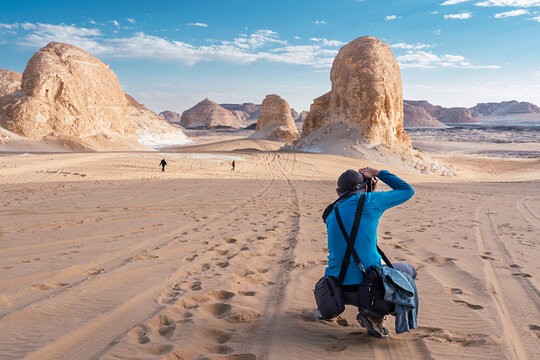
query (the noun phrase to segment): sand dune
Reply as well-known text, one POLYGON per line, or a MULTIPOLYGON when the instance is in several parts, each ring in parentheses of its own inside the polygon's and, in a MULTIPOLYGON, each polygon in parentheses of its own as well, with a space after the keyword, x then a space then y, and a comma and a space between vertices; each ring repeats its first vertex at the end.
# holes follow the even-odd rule
POLYGON ((411 201, 386 213, 379 227, 380 244, 391 259, 411 261, 418 269, 418 285, 421 297, 419 328, 409 334, 395 335, 392 316, 386 321, 392 336, 384 340, 367 337, 357 324, 352 307, 334 321, 320 322, 314 316, 313 284, 322 274, 326 261, 325 229, 319 215, 324 207, 335 198, 335 179, 344 169, 365 166, 386 167, 355 159, 328 155, 274 152, 277 143, 237 139, 185 148, 180 152, 158 153, 25 154, 0 157, 0 182, 2 189, 0 260, 0 359, 291 359, 422 358, 444 359, 537 358, 540 353, 540 307, 538 299, 540 216, 540 184, 538 159, 491 159, 454 154, 443 157, 460 169, 456 178, 435 177, 389 168, 412 183, 417 193, 411 201), (505 175, 504 182, 493 182, 495 169, 505 175), (163 174, 158 164, 164 156, 169 164, 163 174), (236 172, 230 169, 230 161, 236 160, 236 172))

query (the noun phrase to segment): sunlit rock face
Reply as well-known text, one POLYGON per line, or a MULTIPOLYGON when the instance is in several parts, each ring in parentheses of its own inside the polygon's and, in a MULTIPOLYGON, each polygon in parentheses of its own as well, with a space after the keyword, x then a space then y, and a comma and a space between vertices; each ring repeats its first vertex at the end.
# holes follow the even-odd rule
POLYGON ((0 103, 5 115, 1 118, 2 125, 11 131, 33 139, 40 139, 46 136, 61 135, 74 138, 80 138, 100 136, 112 138, 120 136, 135 140, 135 129, 129 117, 126 97, 114 72, 105 64, 83 50, 71 45, 58 43, 50 43, 32 56, 22 76, 21 90, 2 98, 0 103))
POLYGON ((267 95, 261 105, 260 112, 257 122, 255 135, 254 133, 253 138, 263 138, 273 140, 283 141, 289 144, 298 139, 299 133, 292 116, 290 107, 288 103, 278 95, 273 94, 267 95))
POLYGON ((388 45, 373 37, 359 37, 340 49, 333 63, 330 77, 333 89, 327 94, 316 99, 304 124, 303 135, 308 134, 324 125, 334 123, 343 123, 358 129, 364 141, 372 146, 383 145, 391 148, 402 149, 411 147, 410 139, 403 126, 403 102, 401 77, 398 64, 388 45))

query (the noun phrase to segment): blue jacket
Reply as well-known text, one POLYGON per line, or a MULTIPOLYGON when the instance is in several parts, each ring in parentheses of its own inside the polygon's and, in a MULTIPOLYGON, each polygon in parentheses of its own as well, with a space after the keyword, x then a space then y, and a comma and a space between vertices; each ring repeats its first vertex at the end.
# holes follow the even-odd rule
MULTIPOLYGON (((379 220, 385 210, 405 202, 413 196, 414 190, 410 185, 398 177, 385 170, 381 170, 378 178, 392 188, 392 191, 380 191, 365 193, 365 202, 362 216, 354 247, 366 269, 373 265, 379 267, 381 263, 381 258, 376 249, 377 241, 377 230, 379 220)), ((346 250, 347 244, 339 228, 335 215, 333 210, 326 219, 328 239, 328 265, 325 270, 325 275, 339 276, 342 260, 346 250)), ((358 193, 340 201, 334 206, 339 206, 340 213, 344 225, 349 234, 354 220, 356 209, 361 193, 358 193)), ((364 276, 351 256, 350 263, 343 285, 361 284, 364 276)))
POLYGON ((383 265, 381 273, 385 292, 384 300, 395 304, 395 329, 397 334, 409 331, 410 328, 417 329, 417 320, 419 300, 417 290, 414 279, 408 274, 398 270, 383 265))

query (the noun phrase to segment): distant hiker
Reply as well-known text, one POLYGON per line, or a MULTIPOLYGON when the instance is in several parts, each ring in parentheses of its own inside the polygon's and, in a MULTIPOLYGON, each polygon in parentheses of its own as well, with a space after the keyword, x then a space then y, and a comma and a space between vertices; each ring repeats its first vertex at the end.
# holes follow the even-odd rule
POLYGON ((378 170, 368 167, 358 170, 347 170, 339 177, 336 190, 339 198, 325 210, 323 216, 327 229, 328 251, 328 262, 324 276, 315 287, 316 304, 321 304, 317 310, 320 320, 338 316, 325 306, 325 299, 318 290, 327 286, 344 294, 337 312, 344 310, 344 304, 358 306, 357 319, 361 326, 367 329, 368 335, 381 338, 389 337, 388 329, 383 326, 385 315, 392 314, 396 316, 396 333, 409 331, 409 328, 417 328, 416 317, 418 309, 418 296, 414 279, 417 273, 409 263, 391 263, 377 245, 377 229, 379 220, 384 211, 407 201, 413 196, 414 190, 410 185, 398 177, 385 170, 378 170), (393 190, 384 192, 380 191, 372 192, 377 184, 377 177, 393 190), (322 280, 330 278, 333 284, 324 286, 322 280), (385 260, 387 266, 381 266, 381 258, 385 260))
POLYGON ((232 169, 230 170, 234 171, 235 169, 235 162, 233 159, 232 164, 232 169))
POLYGON ((167 161, 166 163, 165 159, 162 159, 160 163, 160 165, 162 168, 162 172, 166 171, 165 170, 165 166, 167 165, 167 161))

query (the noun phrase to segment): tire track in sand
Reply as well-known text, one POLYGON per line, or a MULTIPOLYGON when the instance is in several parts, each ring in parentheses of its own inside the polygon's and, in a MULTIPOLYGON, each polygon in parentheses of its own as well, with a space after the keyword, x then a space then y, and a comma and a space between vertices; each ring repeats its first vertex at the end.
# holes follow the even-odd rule
MULTIPOLYGON (((507 345, 505 346, 509 351, 506 356, 512 359, 524 359, 528 358, 528 353, 523 344, 521 334, 523 334, 525 329, 519 330, 515 324, 520 322, 513 313, 512 309, 529 309, 535 307, 535 303, 529 304, 529 297, 523 296, 525 291, 516 280, 511 278, 509 274, 505 274, 500 270, 495 267, 489 259, 482 259, 484 272, 486 280, 486 286, 492 298, 499 322, 496 327, 502 330, 501 340, 507 345), (513 304, 511 309, 508 304, 513 304)), ((478 224, 475 230, 475 236, 479 252, 482 254, 488 251, 492 253, 494 258, 502 258, 507 261, 511 259, 510 255, 502 245, 496 229, 493 225, 491 217, 492 212, 490 207, 484 204, 479 206, 475 212, 475 219, 478 224)))

